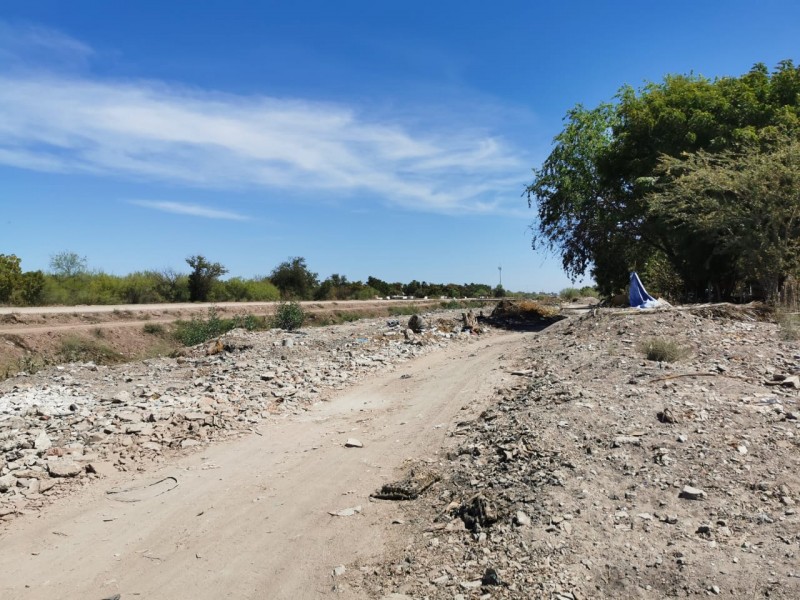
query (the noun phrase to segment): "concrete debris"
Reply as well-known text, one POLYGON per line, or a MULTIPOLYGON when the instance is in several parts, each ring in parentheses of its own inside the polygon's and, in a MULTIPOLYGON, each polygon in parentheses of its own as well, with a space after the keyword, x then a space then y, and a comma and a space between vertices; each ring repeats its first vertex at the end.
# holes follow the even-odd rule
POLYGON ((348 325, 311 328, 299 335, 277 330, 261 332, 234 330, 213 341, 188 349, 179 358, 161 358, 110 367, 81 362, 45 369, 33 375, 22 375, 0 382, 0 511, 13 507, 2 519, 11 519, 22 511, 36 510, 53 499, 70 493, 70 486, 94 478, 112 476, 119 472, 137 471, 182 452, 192 451, 214 441, 250 434, 261 422, 303 412, 309 407, 374 374, 393 371, 418 356, 450 346, 475 341, 469 332, 460 332, 461 312, 437 312, 439 328, 420 316, 424 331, 407 341, 396 323, 380 319, 365 319, 348 325), (47 482, 54 477, 64 485, 47 482), (22 476, 33 471, 37 477, 22 476))

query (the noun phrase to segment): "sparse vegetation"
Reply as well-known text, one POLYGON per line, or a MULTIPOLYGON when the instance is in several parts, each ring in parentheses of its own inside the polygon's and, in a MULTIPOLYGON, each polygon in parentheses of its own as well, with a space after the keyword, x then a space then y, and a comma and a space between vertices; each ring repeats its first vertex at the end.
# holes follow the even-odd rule
POLYGON ((125 358, 122 354, 114 350, 104 343, 94 340, 81 337, 77 335, 73 335, 64 338, 60 343, 56 356, 55 362, 92 362, 105 365, 123 362, 125 358))
POLYGON ((784 315, 779 322, 781 330, 781 338, 787 341, 800 341, 800 315, 784 315))
POLYGON ((401 306, 394 306, 390 307, 388 311, 390 316, 408 316, 418 314, 419 308, 415 306, 411 305, 405 305, 401 306))
POLYGON ((572 287, 568 287, 560 291, 559 296, 562 300, 567 301, 573 301, 578 299, 582 295, 579 289, 572 287))
MULTIPOLYGON (((215 307, 210 307, 206 319, 194 318, 188 321, 176 321, 175 326, 174 336, 182 345, 191 346, 205 342, 237 328, 243 328, 249 331, 264 329, 268 326, 265 318, 252 315, 238 315, 231 318, 220 318, 215 307)), ((155 324, 147 324, 146 326, 155 324)))
POLYGON ((645 341, 641 344, 641 349, 647 360, 662 362, 675 362, 684 358, 688 355, 687 349, 671 339, 663 338, 652 338, 645 341))
POLYGON ((305 320, 305 313, 299 303, 293 301, 291 302, 281 303, 277 308, 271 324, 275 327, 290 331, 301 328, 305 320))
POLYGON ((164 326, 159 323, 146 323, 143 327, 143 331, 148 334, 155 335, 164 335, 166 330, 164 326))

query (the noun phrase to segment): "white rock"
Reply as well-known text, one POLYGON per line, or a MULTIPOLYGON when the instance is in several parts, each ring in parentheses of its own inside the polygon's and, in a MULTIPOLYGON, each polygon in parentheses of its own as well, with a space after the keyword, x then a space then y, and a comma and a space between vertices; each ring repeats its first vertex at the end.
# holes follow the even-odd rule
POLYGON ((529 516, 525 512, 521 511, 517 511, 515 517, 515 521, 517 525, 522 526, 531 526, 531 520, 529 516))
POLYGON ((36 438, 34 442, 34 446, 36 450, 43 451, 48 449, 52 447, 52 442, 51 440, 45 431, 42 431, 36 438))

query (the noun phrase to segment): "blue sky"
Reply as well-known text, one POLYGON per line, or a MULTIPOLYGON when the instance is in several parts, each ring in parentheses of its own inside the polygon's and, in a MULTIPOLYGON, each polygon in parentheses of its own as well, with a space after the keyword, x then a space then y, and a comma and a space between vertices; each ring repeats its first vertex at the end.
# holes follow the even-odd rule
POLYGON ((569 285, 557 257, 532 253, 529 228, 534 216, 521 195, 534 167, 543 161, 568 109, 578 103, 592 106, 611 99, 622 84, 641 85, 670 73, 696 73, 710 77, 742 74, 758 61, 773 67, 782 59, 799 60, 800 4, 787 1, 667 2, 396 1, 192 2, 136 0, 3 0, 0 15, 0 252, 19 255, 24 270, 47 269, 51 255, 67 249, 88 257, 89 267, 117 274, 147 269, 189 270, 183 259, 197 253, 228 266, 231 275, 264 275, 289 256, 302 256, 322 278, 337 272, 354 280, 373 275, 390 281, 497 282, 499 264, 508 290, 556 291, 569 285))

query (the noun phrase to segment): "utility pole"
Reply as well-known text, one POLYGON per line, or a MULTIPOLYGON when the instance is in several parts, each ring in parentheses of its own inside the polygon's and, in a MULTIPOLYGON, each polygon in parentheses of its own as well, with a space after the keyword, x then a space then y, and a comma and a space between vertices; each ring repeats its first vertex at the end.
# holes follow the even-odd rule
POLYGON ((499 286, 502 287, 502 266, 498 266, 499 276, 499 286))

